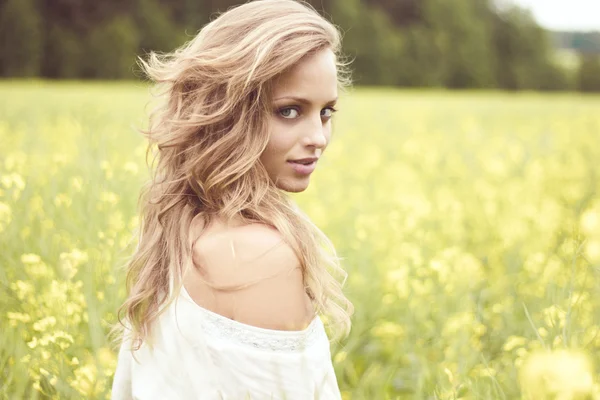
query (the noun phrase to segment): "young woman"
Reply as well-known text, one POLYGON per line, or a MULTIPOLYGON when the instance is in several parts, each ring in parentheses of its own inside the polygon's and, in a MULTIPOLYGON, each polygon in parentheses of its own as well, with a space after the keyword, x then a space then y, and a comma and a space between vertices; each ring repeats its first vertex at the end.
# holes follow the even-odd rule
POLYGON ((123 336, 112 391, 112 399, 340 399, 340 395, 331 360, 328 337, 320 316, 324 316, 332 334, 348 334, 352 306, 340 290, 345 277, 330 241, 302 213, 284 193, 305 191, 331 138, 332 118, 339 91, 349 85, 345 65, 339 61, 340 39, 337 29, 306 4, 290 0, 259 0, 233 8, 205 26, 193 40, 171 54, 142 61, 146 74, 163 89, 164 103, 152 113, 148 129, 144 132, 158 161, 152 178, 140 197, 142 215, 137 248, 128 265, 127 285, 128 297, 119 310, 119 337, 123 336))

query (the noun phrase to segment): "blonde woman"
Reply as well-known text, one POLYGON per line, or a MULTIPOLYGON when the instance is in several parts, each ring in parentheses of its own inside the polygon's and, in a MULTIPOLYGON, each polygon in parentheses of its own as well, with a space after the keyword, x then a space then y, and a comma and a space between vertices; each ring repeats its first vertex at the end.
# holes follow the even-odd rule
POLYGON ((115 330, 122 340, 112 391, 112 399, 340 399, 340 393, 332 364, 328 338, 321 315, 335 336, 349 333, 352 306, 341 291, 345 277, 330 241, 290 200, 285 192, 305 191, 331 138, 332 117, 339 94, 349 83, 340 55, 340 38, 337 29, 308 5, 290 0, 257 0, 229 10, 204 27, 193 40, 171 54, 163 56, 152 55, 141 63, 149 77, 161 88, 164 101, 152 114, 146 134, 157 161, 151 181, 141 194, 141 222, 137 248, 127 266, 127 299, 119 310, 120 331, 115 330))

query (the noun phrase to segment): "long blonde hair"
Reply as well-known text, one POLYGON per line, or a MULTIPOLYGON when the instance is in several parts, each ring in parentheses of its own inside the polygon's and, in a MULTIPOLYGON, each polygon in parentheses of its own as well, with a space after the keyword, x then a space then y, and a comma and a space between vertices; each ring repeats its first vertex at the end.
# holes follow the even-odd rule
POLYGON ((149 181, 142 190, 139 201, 141 216, 136 250, 127 263, 127 298, 118 311, 118 322, 110 333, 123 333, 123 312, 135 348, 150 340, 152 323, 177 296, 169 296, 171 282, 179 293, 186 268, 192 266, 189 228, 193 218, 200 213, 206 222, 218 217, 229 220, 235 217, 247 222, 256 222, 275 227, 299 258, 308 292, 318 313, 326 316, 326 321, 335 338, 348 333, 353 306, 341 291, 346 275, 330 241, 270 179, 259 159, 269 140, 267 115, 272 111, 271 86, 274 79, 312 53, 328 47, 336 54, 339 89, 344 90, 350 83, 349 75, 340 53, 340 35, 336 27, 322 17, 308 4, 290 0, 258 0, 230 9, 208 24, 190 41, 170 54, 162 55, 151 53, 147 61, 140 59, 140 64, 165 101, 150 114, 148 129, 141 130, 149 142, 146 158, 152 153, 158 162, 149 181))

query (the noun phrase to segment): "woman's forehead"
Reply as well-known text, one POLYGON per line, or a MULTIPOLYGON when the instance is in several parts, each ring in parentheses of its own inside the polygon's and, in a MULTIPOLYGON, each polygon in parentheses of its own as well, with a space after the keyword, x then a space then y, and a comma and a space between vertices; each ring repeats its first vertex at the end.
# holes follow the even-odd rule
POLYGON ((337 88, 338 84, 335 57, 332 51, 328 49, 324 49, 303 59, 297 64, 281 75, 274 81, 273 88, 273 98, 294 97, 311 101, 316 100, 324 99, 328 101, 334 100, 337 96, 337 88))

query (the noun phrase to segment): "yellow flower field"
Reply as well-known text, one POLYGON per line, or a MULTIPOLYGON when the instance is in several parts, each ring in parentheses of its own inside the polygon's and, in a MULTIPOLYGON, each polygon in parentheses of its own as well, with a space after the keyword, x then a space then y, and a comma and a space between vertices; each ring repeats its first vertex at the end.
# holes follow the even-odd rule
MULTIPOLYGON (((358 89, 343 98, 335 118, 333 140, 306 193, 293 195, 303 208, 334 242, 349 273, 346 291, 356 307, 350 338, 333 345, 334 362, 344 399, 600 399, 600 97, 563 94, 443 92, 358 89)), ((125 294, 122 265, 132 251, 138 193, 149 172, 145 164, 145 144, 134 128, 142 124, 149 92, 143 83, 90 83, 2 82, 0 86, 0 399, 108 399, 117 353, 110 347, 106 333, 125 294)))

